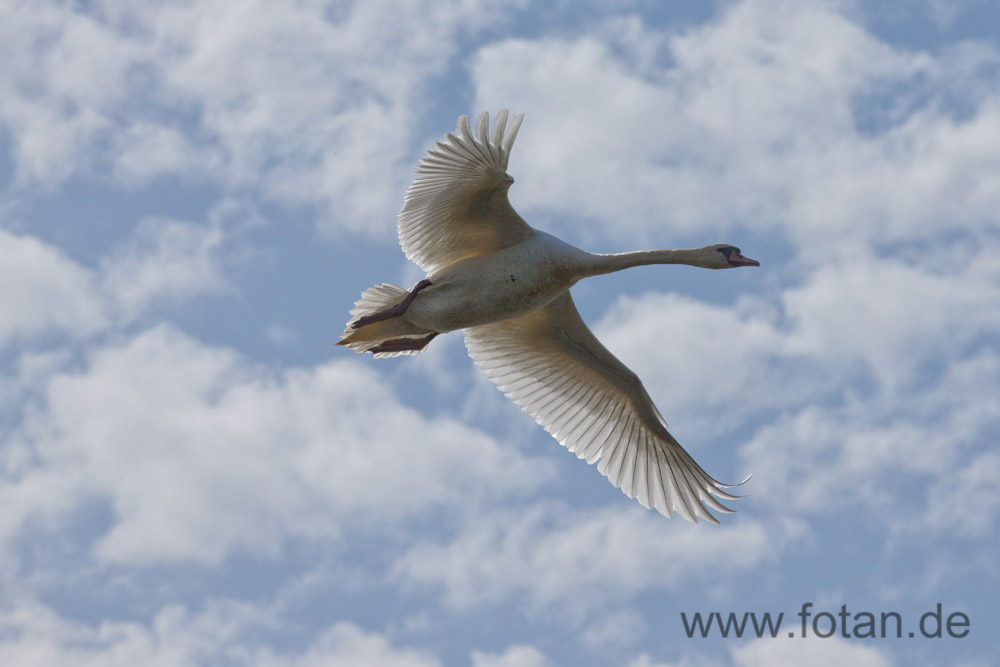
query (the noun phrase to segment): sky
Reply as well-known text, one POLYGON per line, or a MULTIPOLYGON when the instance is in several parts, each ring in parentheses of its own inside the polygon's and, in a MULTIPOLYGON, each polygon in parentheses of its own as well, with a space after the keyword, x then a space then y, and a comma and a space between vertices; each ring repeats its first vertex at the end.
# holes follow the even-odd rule
POLYGON ((988 0, 441 1, 17 0, 0 3, 0 664, 31 666, 276 666, 661 667, 853 664, 857 667, 995 664, 1000 582, 1000 407, 1000 6, 988 0), (719 272, 679 266, 645 267, 581 282, 572 291, 583 317, 606 345, 639 374, 678 439, 713 477, 729 483, 753 475, 719 526, 665 518, 627 498, 506 400, 470 362, 459 332, 439 337, 419 356, 375 360, 334 345, 361 290, 381 281, 410 286, 423 277, 398 249, 394 222, 418 159, 462 115, 504 109, 526 114, 510 159, 511 203, 530 224, 593 252, 733 243, 762 267, 719 272), (778 636, 688 636, 684 623, 709 613, 784 615, 778 636), (903 637, 864 637, 864 616, 900 618, 903 637))

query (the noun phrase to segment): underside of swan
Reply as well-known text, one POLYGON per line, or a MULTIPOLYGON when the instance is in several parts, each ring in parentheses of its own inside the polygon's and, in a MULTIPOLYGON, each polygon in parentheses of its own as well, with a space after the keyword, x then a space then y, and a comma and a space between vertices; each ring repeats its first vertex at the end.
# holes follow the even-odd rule
POLYGON ((702 470, 667 430, 667 425, 637 377, 595 338, 580 317, 568 290, 581 279, 648 264, 680 264, 713 269, 760 265, 727 243, 689 249, 603 254, 589 253, 527 225, 508 203, 507 191, 514 180, 505 172, 521 115, 506 129, 507 111, 500 112, 490 139, 488 114, 480 115, 474 134, 463 115, 456 130, 434 146, 421 161, 399 217, 399 238, 405 254, 427 272, 427 277, 409 290, 386 282, 367 289, 356 303, 339 344, 380 357, 420 353, 438 334, 463 329, 470 357, 500 389, 530 414, 561 443, 589 463, 598 462, 598 470, 627 495, 669 517, 675 511, 690 521, 718 521, 709 510, 731 512, 717 500, 737 498, 702 470))

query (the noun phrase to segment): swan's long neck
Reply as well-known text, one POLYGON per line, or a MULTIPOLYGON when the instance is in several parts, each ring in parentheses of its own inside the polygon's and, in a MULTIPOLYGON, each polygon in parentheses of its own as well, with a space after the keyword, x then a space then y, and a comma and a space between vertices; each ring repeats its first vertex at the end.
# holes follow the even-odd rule
POLYGON ((683 264, 708 268, 714 268, 707 262, 710 255, 705 248, 690 249, 670 249, 639 251, 611 254, 592 254, 587 269, 587 275, 601 275, 639 266, 655 264, 683 264))

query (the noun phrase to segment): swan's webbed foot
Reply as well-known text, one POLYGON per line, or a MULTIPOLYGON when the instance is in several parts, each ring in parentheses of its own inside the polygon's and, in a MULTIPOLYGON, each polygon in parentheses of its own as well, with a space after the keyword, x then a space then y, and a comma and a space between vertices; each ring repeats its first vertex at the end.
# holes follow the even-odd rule
POLYGON ((404 299, 395 305, 385 310, 373 314, 360 317, 349 324, 352 329, 357 329, 373 323, 383 321, 397 317, 404 313, 420 291, 431 285, 430 281, 425 278, 418 282, 404 299))
POLYGON ((414 352, 422 350, 430 341, 438 335, 438 332, 434 332, 425 336, 417 338, 403 338, 386 340, 366 351, 374 353, 401 352, 414 352))

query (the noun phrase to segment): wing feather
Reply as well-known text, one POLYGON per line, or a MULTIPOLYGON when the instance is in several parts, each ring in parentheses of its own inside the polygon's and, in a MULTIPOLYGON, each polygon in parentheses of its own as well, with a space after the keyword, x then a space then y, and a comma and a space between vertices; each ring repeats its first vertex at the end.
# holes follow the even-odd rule
POLYGON ((506 173, 511 148, 523 115, 516 115, 507 133, 507 111, 503 109, 497 117, 491 142, 489 135, 489 115, 485 112, 480 115, 473 134, 467 115, 459 117, 455 133, 449 133, 429 150, 420 162, 398 218, 398 236, 405 255, 430 274, 461 259, 502 249, 523 241, 535 233, 508 204, 507 191, 514 180, 506 173))
MULTIPOLYGON (((636 375, 609 352, 589 331, 567 292, 545 307, 525 316, 465 330, 466 345, 473 360, 500 389, 548 430, 559 442, 589 463, 598 462, 598 470, 628 496, 668 517, 676 512, 689 521, 703 519, 718 523, 710 510, 732 512, 716 498, 733 499, 738 497, 726 491, 731 485, 721 484, 708 475, 676 441, 636 375)), ((495 130, 493 145, 499 144, 495 130)))

